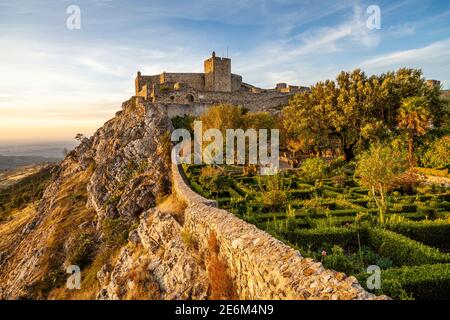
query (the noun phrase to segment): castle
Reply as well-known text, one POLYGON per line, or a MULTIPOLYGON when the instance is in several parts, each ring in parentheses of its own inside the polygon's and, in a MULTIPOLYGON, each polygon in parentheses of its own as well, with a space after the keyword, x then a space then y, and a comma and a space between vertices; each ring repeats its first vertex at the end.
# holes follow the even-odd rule
POLYGON ((170 117, 186 115, 198 115, 207 110, 210 106, 220 103, 227 103, 240 106, 251 111, 262 111, 277 112, 282 106, 286 105, 290 97, 299 92, 310 89, 305 87, 287 85, 286 83, 278 83, 274 89, 262 89, 243 82, 242 76, 231 73, 231 59, 216 56, 214 51, 211 57, 204 61, 204 73, 170 73, 164 72, 160 74, 147 76, 138 72, 135 81, 135 95, 149 101, 157 104, 164 108, 170 117))

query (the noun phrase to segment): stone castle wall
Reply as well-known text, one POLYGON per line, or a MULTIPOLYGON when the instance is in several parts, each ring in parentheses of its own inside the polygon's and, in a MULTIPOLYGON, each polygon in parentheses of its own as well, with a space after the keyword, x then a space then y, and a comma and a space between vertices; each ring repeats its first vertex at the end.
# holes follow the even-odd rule
POLYGON ((240 299, 387 299, 387 297, 377 297, 364 290, 358 283, 356 278, 324 268, 322 264, 311 259, 302 257, 300 253, 252 225, 241 220, 231 213, 217 208, 217 204, 213 201, 204 198, 192 191, 185 181, 184 174, 180 166, 172 165, 173 189, 178 198, 186 203, 184 226, 191 233, 198 243, 201 250, 207 252, 210 235, 215 234, 219 247, 219 256, 227 265, 229 274, 233 280, 240 299))
POLYGON ((242 76, 234 74, 231 74, 231 91, 239 91, 241 89, 242 81, 242 76))
POLYGON ((196 90, 202 91, 205 90, 205 75, 202 73, 163 73, 160 75, 160 79, 159 83, 162 85, 166 84, 181 83, 187 83, 191 87, 196 90))
POLYGON ((181 91, 174 91, 160 92, 159 98, 157 104, 165 110, 170 118, 186 115, 198 116, 205 112, 212 106, 219 103, 227 103, 243 107, 253 112, 260 111, 266 111, 275 112, 279 110, 282 106, 286 105, 293 94, 281 93, 277 91, 270 91, 262 93, 255 93, 242 91, 240 92, 200 92, 183 90, 181 91), (193 101, 188 101, 192 97, 193 101))

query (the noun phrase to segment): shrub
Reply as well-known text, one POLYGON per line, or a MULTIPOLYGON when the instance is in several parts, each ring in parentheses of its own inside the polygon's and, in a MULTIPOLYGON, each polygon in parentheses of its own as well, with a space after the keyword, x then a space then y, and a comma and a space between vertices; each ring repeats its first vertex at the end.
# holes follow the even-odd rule
POLYGON ((215 193, 218 193, 232 186, 232 180, 220 169, 213 166, 207 166, 202 168, 199 178, 199 182, 205 187, 209 190, 215 193))
MULTIPOLYGON (((376 293, 385 294, 394 299, 404 299, 413 298, 419 300, 450 300, 450 264, 430 264, 432 265, 408 266, 398 268, 394 268, 381 271, 381 289, 376 291, 376 293)), ((365 286, 368 274, 360 274, 358 277, 359 282, 365 286)))
POLYGON ((400 191, 403 194, 411 195, 415 193, 415 188, 419 185, 420 181, 418 176, 412 172, 408 171, 410 172, 406 172, 403 174, 399 175, 397 179, 396 180, 396 190, 400 191))
POLYGON ((121 218, 105 218, 102 222, 102 227, 103 239, 106 244, 116 247, 122 246, 128 239, 130 228, 130 222, 125 219, 121 218))
POLYGON ((440 170, 441 169, 425 168, 417 167, 413 169, 420 174, 435 176, 444 177, 450 178, 450 173, 449 175, 448 169, 444 169, 440 170))
POLYGON ((359 242, 358 239, 358 234, 361 242, 365 238, 364 233, 359 231, 357 228, 348 228, 332 227, 330 228, 323 228, 300 230, 290 231, 283 233, 284 238, 290 242, 299 246, 310 246, 314 250, 323 249, 330 245, 338 245, 344 248, 357 248, 359 242))
POLYGON ((402 223, 394 224, 389 224, 386 226, 388 229, 401 234, 407 237, 433 247, 446 249, 450 247, 450 223, 438 222, 406 222, 402 223))
POLYGON ((193 234, 188 231, 183 229, 181 232, 181 237, 185 245, 189 248, 195 249, 197 247, 197 243, 193 234))
POLYGON ((310 199, 312 194, 313 193, 309 190, 289 190, 288 193, 287 193, 290 199, 310 199))
POLYGON ((281 208, 285 205, 287 197, 285 192, 281 190, 271 190, 262 194, 261 200, 265 208, 272 210, 277 210, 281 208))
POLYGON ((413 213, 417 211, 417 205, 411 204, 403 204, 401 207, 401 211, 404 213, 413 213))
POLYGON ((450 211, 450 202, 446 201, 442 201, 437 204, 437 206, 439 209, 443 209, 445 211, 450 211))
POLYGON ((450 168, 450 136, 448 135, 434 141, 430 146, 423 156, 421 160, 423 166, 433 168, 450 168))
POLYGON ((193 180, 190 180, 190 185, 193 190, 194 191, 202 196, 206 198, 209 198, 210 196, 210 194, 203 189, 198 183, 193 180))
POLYGON ((210 291, 209 298, 213 300, 232 300, 237 299, 237 294, 235 286, 232 280, 227 272, 227 267, 224 261, 218 256, 219 252, 219 247, 216 236, 213 232, 208 241, 209 260, 208 263, 208 275, 210 283, 210 291))
POLYGON ((186 115, 182 116, 175 116, 175 117, 171 119, 172 124, 175 129, 186 129, 193 133, 193 123, 195 119, 195 117, 189 115, 186 115))
POLYGON ((450 255, 442 253, 438 250, 391 231, 377 228, 374 228, 367 231, 369 244, 373 247, 382 255, 391 259, 396 266, 411 265, 417 265, 439 263, 445 263, 450 262, 450 255))
POLYGON ((346 183, 347 178, 345 174, 341 174, 343 175, 338 175, 331 178, 333 183, 335 187, 343 188, 345 185, 345 181, 346 183))
POLYGON ((331 269, 349 274, 353 273, 355 270, 355 266, 353 262, 345 254, 343 248, 337 245, 335 245, 331 248, 331 252, 324 257, 323 262, 326 269, 331 269))
POLYGON ((300 169, 301 169, 302 174, 305 178, 313 180, 325 178, 329 170, 329 166, 326 161, 320 158, 308 158, 302 162, 300 169))
POLYGON ((70 247, 68 256, 67 261, 73 265, 78 265, 81 269, 87 265, 91 262, 93 257, 93 253, 95 249, 95 237, 94 233, 90 232, 82 232, 70 247))

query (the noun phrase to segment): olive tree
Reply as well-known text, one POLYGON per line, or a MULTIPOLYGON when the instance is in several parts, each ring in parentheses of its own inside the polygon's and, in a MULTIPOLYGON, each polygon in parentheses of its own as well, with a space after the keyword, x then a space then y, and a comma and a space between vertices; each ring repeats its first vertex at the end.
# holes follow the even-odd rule
POLYGON ((383 222, 383 212, 386 207, 386 196, 389 191, 396 186, 409 167, 406 155, 403 151, 395 150, 391 147, 378 144, 370 147, 370 149, 357 157, 356 169, 355 174, 359 179, 362 185, 368 188, 376 204, 380 211, 380 222, 383 222))

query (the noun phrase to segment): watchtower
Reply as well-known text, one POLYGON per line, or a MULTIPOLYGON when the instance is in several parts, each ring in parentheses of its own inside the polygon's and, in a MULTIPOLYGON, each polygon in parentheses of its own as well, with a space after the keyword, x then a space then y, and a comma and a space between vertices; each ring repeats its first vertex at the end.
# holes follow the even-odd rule
POLYGON ((211 57, 204 61, 205 87, 205 91, 231 92, 232 88, 231 81, 231 59, 227 58, 220 57, 216 57, 215 52, 212 52, 212 57, 211 57))

